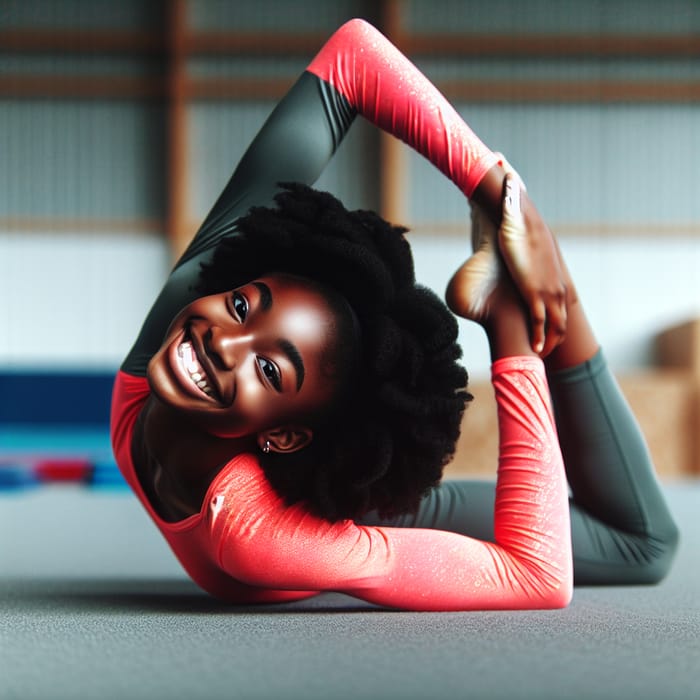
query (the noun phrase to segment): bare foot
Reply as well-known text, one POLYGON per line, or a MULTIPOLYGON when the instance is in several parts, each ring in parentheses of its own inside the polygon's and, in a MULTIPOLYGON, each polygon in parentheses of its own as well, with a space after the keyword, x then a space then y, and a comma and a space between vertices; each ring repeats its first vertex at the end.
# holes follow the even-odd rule
POLYGON ((472 230, 472 243, 473 255, 455 272, 448 285, 446 293, 446 300, 449 307, 455 314, 476 322, 482 322, 488 314, 492 296, 505 271, 497 246, 497 231, 495 226, 478 205, 473 203, 471 208, 472 230))
POLYGON ((473 255, 456 271, 448 285, 446 296, 447 303, 453 312, 463 317, 480 323, 488 313, 494 292, 501 281, 510 283, 510 275, 501 256, 499 249, 499 236, 506 232, 515 237, 523 237, 525 233, 525 224, 520 207, 520 191, 525 189, 523 181, 502 154, 498 154, 506 171, 505 190, 500 231, 478 204, 472 202, 471 207, 472 228, 471 233, 473 255))

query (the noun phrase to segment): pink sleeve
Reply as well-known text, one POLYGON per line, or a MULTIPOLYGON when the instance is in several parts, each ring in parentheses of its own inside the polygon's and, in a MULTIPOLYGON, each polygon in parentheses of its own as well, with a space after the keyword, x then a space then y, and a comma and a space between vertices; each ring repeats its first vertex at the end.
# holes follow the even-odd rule
POLYGON ((305 591, 335 590, 378 604, 414 610, 516 609, 564 607, 570 600, 572 588, 572 567, 566 482, 548 397, 548 390, 542 361, 535 357, 501 359, 493 365, 493 382, 496 393, 501 437, 495 519, 497 544, 437 530, 361 527, 350 521, 330 523, 309 514, 302 505, 286 506, 275 494, 252 459, 245 468, 235 470, 234 503, 229 504, 228 514, 214 522, 212 535, 218 543, 219 565, 238 581, 267 589, 305 591))
POLYGON ((366 119, 404 141, 427 158, 458 186, 467 197, 471 197, 474 190, 488 170, 497 163, 497 158, 476 136, 446 99, 424 75, 379 32, 364 20, 355 19, 344 24, 329 40, 306 69, 331 85, 366 119))

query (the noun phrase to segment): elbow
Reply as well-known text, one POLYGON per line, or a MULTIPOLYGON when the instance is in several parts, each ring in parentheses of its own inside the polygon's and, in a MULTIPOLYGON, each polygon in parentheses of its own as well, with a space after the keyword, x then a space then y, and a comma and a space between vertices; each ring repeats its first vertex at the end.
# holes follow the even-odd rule
POLYGON ((540 577, 536 586, 532 587, 533 593, 532 600, 534 608, 548 610, 562 609, 567 607, 571 602, 573 595, 573 565, 571 564, 564 570, 560 571, 555 575, 550 575, 545 578, 540 577))
POLYGON ((375 41, 379 38, 385 40, 384 36, 376 27, 366 20, 358 17, 346 21, 335 32, 334 37, 343 41, 348 46, 367 47, 371 41, 375 41))
POLYGON ((376 32, 375 27, 366 20, 359 17, 355 17, 345 22, 338 31, 356 32, 363 31, 371 31, 376 32))
POLYGON ((542 608, 553 610, 566 608, 571 603, 573 595, 573 580, 569 576, 569 580, 563 581, 556 587, 554 587, 544 595, 542 608))
POLYGON ((573 564, 571 560, 556 567, 529 567, 521 579, 521 590, 527 603, 524 607, 535 610, 552 610, 566 608, 572 601, 574 584, 573 577, 573 564))
POLYGON ((562 609, 568 607, 573 598, 574 580, 574 567, 571 549, 560 563, 558 567, 550 569, 546 574, 540 571, 540 586, 539 591, 542 609, 562 609))

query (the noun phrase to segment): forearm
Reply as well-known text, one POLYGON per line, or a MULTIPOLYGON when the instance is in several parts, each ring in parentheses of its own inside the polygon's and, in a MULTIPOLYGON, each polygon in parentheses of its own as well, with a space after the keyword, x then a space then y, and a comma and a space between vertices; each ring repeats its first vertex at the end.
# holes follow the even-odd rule
POLYGON ((123 365, 124 370, 134 374, 144 374, 148 360, 157 349, 172 318, 182 307, 201 294, 198 289, 200 261, 208 258, 222 239, 235 234, 237 221, 253 206, 270 205, 281 181, 292 181, 312 184, 321 173, 353 121, 355 114, 344 99, 312 74, 304 73, 274 110, 249 147, 188 248, 167 280, 161 293, 147 316, 137 340, 123 365))
POLYGON ((572 590, 572 566, 567 487, 549 400, 543 363, 535 357, 510 357, 493 364, 493 383, 497 398, 500 442, 499 451, 499 471, 495 504, 495 545, 446 532, 404 529, 386 529, 393 567, 387 578, 389 584, 376 589, 346 591, 378 603, 420 609, 518 609, 563 607, 569 602, 572 590))
POLYGON ((488 208, 500 211, 503 172, 497 164, 497 156, 484 145, 440 92, 391 42, 369 24, 361 20, 353 20, 340 27, 306 69, 334 87, 357 112, 377 126, 399 138, 426 157, 448 177, 469 197, 477 192, 488 208), (479 185, 488 173, 487 181, 479 185))
POLYGON ((572 570, 566 481, 551 413, 543 365, 537 357, 509 358, 494 363, 493 378, 499 409, 499 425, 501 438, 499 472, 495 513, 495 544, 437 530, 361 527, 350 521, 330 523, 311 515, 302 503, 287 507, 265 479, 258 465, 238 463, 232 473, 230 496, 212 526, 213 549, 219 553, 219 566, 237 580, 253 586, 300 591, 334 590, 344 592, 377 604, 413 610, 460 610, 554 608, 566 605, 571 597, 572 570))

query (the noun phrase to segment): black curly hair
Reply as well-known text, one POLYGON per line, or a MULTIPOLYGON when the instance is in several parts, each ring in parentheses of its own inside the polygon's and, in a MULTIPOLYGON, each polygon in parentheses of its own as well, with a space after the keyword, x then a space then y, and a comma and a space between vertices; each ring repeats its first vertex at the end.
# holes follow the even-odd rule
MULTIPOLYGON (((211 263, 203 265, 201 288, 207 294, 233 289, 268 273, 299 275, 330 294, 331 307, 346 318, 339 325, 341 335, 355 335, 354 340, 341 338, 337 348, 354 347, 356 369, 346 373, 345 391, 324 414, 325 419, 315 416, 314 440, 304 449, 292 454, 260 454, 261 465, 272 485, 289 503, 305 501, 313 512, 329 520, 359 517, 375 509, 384 517, 414 511, 423 495, 441 479, 443 468, 454 452, 465 404, 472 398, 466 390, 468 374, 458 361, 461 356, 455 318, 434 292, 416 284, 412 254, 404 235, 407 229, 391 225, 371 211, 348 211, 336 197, 301 184, 284 184, 272 207, 255 207, 237 222, 238 234, 220 244, 211 263), (349 304, 352 324, 339 307, 349 304)), ((335 358, 337 364, 347 365, 349 358, 335 358)))

